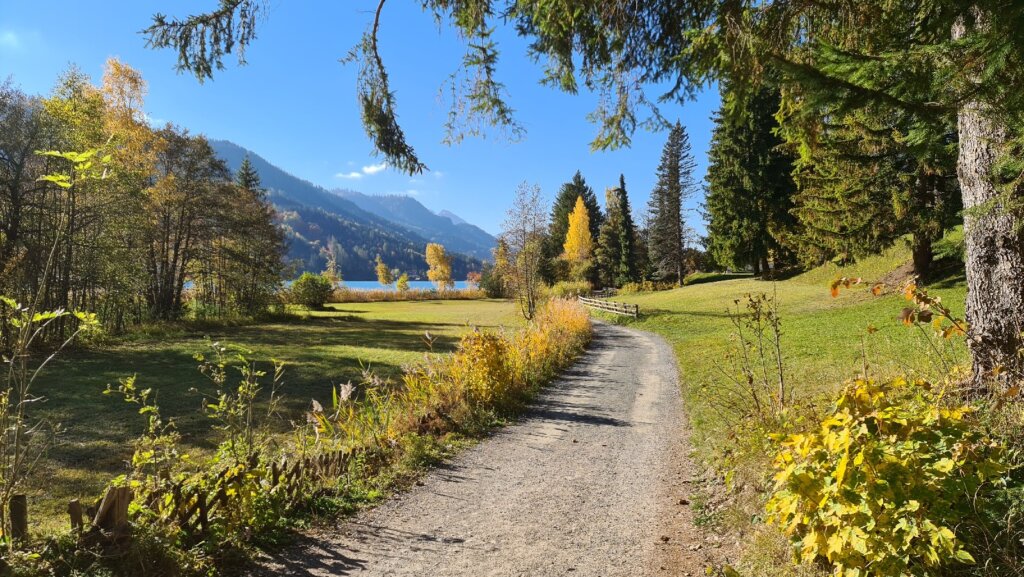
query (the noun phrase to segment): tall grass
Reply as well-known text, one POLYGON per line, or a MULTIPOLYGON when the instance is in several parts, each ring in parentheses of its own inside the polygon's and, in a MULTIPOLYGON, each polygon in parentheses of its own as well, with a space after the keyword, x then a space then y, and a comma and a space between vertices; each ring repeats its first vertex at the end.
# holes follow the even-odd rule
MULTIPOLYGON (((358 384, 347 383, 335 389, 329 403, 313 403, 305 419, 295 423, 290 436, 272 432, 266 423, 273 411, 260 418, 251 403, 262 387, 259 380, 266 375, 240 352, 234 359, 223 353, 201 362, 216 384, 217 395, 207 401, 217 450, 203 459, 184 459, 179 435, 163 420, 148 391, 137 391, 131 379, 115 391, 141 407, 139 412, 151 422, 146 433, 136 444, 130 472, 111 483, 129 483, 134 490, 135 531, 131 547, 115 556, 102 558, 67 536, 26 559, 18 574, 33 575, 102 571, 128 575, 207 575, 221 573, 250 557, 256 549, 275 545, 284 530, 311 512, 345 510, 376 498, 459 443, 516 414, 535 391, 569 365, 584 349, 592 334, 587 311, 571 300, 550 299, 532 322, 518 330, 475 330, 463 336, 454 353, 429 355, 405 367, 400 378, 393 381, 366 371, 358 384), (223 488, 224 471, 231 472, 233 502, 211 514, 206 539, 200 540, 169 517, 157 498, 184 487, 212 501, 223 488), (294 463, 340 449, 349 451, 352 457, 347 474, 304 481, 298 496, 267 488, 275 466, 284 456, 294 463)), ((278 382, 280 375, 276 369, 271 381, 278 382)))
POLYGON ((403 291, 379 289, 365 290, 356 290, 343 287, 334 290, 327 302, 334 303, 392 302, 405 301, 450 300, 473 300, 487 298, 486 292, 479 288, 469 288, 461 290, 411 289, 403 291))

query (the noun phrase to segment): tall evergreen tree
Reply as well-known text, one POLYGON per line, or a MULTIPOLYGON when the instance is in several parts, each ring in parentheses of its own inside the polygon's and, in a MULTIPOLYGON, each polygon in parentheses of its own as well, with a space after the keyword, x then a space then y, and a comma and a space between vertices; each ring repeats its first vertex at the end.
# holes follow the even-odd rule
POLYGON ((263 197, 265 194, 258 172, 252 164, 249 155, 246 154, 235 175, 235 183, 241 188, 252 192, 258 196, 263 197))
POLYGON ((605 211, 605 219, 600 229, 595 251, 596 271, 600 285, 604 287, 616 286, 618 282, 618 276, 621 257, 621 242, 620 238, 623 228, 623 222, 620 204, 620 197, 616 188, 610 188, 606 190, 605 211))
POLYGON ((765 86, 750 96, 739 110, 730 115, 720 110, 715 116, 706 181, 705 213, 708 220, 707 251, 719 266, 730 268, 751 267, 755 274, 768 273, 770 256, 777 266, 789 260, 789 252, 781 242, 793 226, 794 219, 790 212, 796 187, 792 177, 793 156, 784 150, 782 138, 777 134, 778 124, 775 115, 779 108, 780 96, 777 88, 765 86))
POLYGON ((597 198, 593 190, 586 182, 581 173, 577 171, 571 180, 561 186, 552 207, 548 235, 543 248, 545 264, 542 269, 542 275, 545 281, 551 283, 568 277, 568 271, 558 269, 558 257, 563 253, 563 246, 569 227, 569 216, 574 210, 577 198, 582 198, 590 219, 589 228, 592 238, 598 238, 600 228, 603 218, 597 198))
POLYGON ((657 172, 658 178, 650 199, 649 208, 651 215, 648 248, 656 276, 662 279, 681 282, 685 274, 685 265, 684 243, 687 232, 683 214, 683 202, 692 195, 695 185, 693 174, 696 167, 688 137, 682 125, 677 121, 671 130, 662 154, 657 172))
POLYGON ((637 236, 637 228, 632 216, 624 175, 620 174, 619 186, 616 191, 618 197, 617 206, 620 214, 621 222, 618 241, 619 245, 619 261, 616 276, 616 286, 639 280, 640 272, 640 262, 646 257, 640 254, 637 236))
POLYGON ((912 235, 913 261, 916 274, 927 276, 932 258, 932 242, 940 237, 944 229, 958 222, 959 191, 955 178, 955 134, 951 118, 931 125, 929 137, 910 140, 905 116, 874 107, 848 112, 825 106, 817 115, 791 107, 783 126, 783 134, 800 153, 796 165, 797 192, 793 211, 801 225, 789 241, 807 265, 816 265, 828 259, 853 259, 885 249, 906 234, 912 235))

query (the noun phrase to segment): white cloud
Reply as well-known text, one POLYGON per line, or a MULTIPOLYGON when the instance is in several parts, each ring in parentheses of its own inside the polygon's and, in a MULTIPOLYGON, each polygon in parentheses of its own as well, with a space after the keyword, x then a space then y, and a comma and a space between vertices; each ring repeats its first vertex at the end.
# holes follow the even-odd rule
POLYGON ((415 189, 409 189, 406 191, 406 195, 411 196, 415 196, 419 195, 419 190, 415 189))
POLYGON ((432 173, 434 177, 439 179, 443 177, 445 174, 444 172, 437 170, 439 171, 433 171, 432 173))
POLYGON ((379 164, 370 165, 362 167, 363 174, 368 175, 372 175, 381 172, 387 168, 387 163, 381 163, 379 164))
POLYGON ((20 49, 22 44, 19 35, 12 31, 4 31, 0 33, 0 48, 6 48, 14 50, 20 49))
MULTIPOLYGON (((389 166, 385 163, 381 163, 379 164, 368 165, 362 167, 361 171, 341 172, 335 174, 335 178, 350 179, 359 179, 365 176, 370 176, 376 174, 385 170, 389 166)), ((347 166, 354 166, 353 162, 347 162, 347 166)))

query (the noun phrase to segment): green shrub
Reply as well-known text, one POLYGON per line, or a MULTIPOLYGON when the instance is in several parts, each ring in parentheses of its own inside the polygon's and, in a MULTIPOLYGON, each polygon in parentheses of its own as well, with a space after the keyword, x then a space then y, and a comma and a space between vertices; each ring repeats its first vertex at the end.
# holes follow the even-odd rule
POLYGON ((323 275, 305 272, 290 286, 290 302, 312 309, 319 309, 330 298, 334 288, 330 280, 323 275))
POLYGON ((939 569, 950 564, 975 562, 962 538, 975 503, 985 503, 995 486, 990 482, 1004 472, 1002 447, 978 431, 971 406, 945 406, 941 393, 926 383, 898 379, 881 385, 871 380, 857 380, 847 387, 816 432, 786 436, 775 459, 775 490, 767 505, 769 520, 784 529, 803 562, 829 561, 836 576, 925 577, 943 574, 939 569))
POLYGON ((589 282, 585 281, 560 281, 548 288, 547 295, 553 298, 573 298, 582 295, 588 294, 592 288, 589 282))
POLYGON ((657 282, 649 280, 645 280, 641 282, 633 282, 624 284, 619 290, 619 294, 634 294, 644 292, 650 292, 668 290, 675 288, 674 283, 661 282, 657 282))

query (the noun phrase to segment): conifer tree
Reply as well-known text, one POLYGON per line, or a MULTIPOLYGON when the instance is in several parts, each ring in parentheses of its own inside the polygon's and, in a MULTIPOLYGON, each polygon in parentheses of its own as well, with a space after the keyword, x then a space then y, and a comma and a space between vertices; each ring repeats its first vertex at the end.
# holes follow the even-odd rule
POLYGON ((621 286, 627 283, 639 280, 639 263, 646 257, 638 252, 637 233, 637 227, 632 217, 631 210, 625 183, 624 175, 620 174, 619 186, 616 190, 617 196, 616 208, 619 214, 620 223, 618 229, 618 262, 615 280, 616 286, 621 286))
POLYGON ((756 275, 769 272, 769 256, 778 267, 789 260, 789 252, 781 242, 794 225, 794 218, 790 213, 796 188, 792 178, 793 157, 782 148, 783 140, 777 135, 778 123, 775 118, 780 102, 778 90, 767 86, 750 96, 740 110, 731 115, 720 110, 714 117, 715 126, 710 147, 706 189, 705 213, 708 220, 707 251, 718 265, 727 268, 751 267, 756 275))
POLYGON ((602 287, 616 286, 618 282, 622 246, 621 239, 623 228, 623 221, 620 206, 619 189, 610 188, 606 190, 605 213, 605 218, 600 230, 595 250, 596 273, 602 287))
POLYGON ((649 203, 650 225, 648 250, 656 274, 659 278, 680 283, 685 275, 686 268, 684 249, 687 233, 683 213, 683 202, 692 195, 695 186, 693 174, 696 167, 688 137, 682 125, 677 121, 671 130, 662 154, 657 172, 658 178, 649 203))
POLYGON ((849 260, 875 253, 891 245, 906 234, 912 235, 913 261, 916 274, 927 276, 932 258, 931 243, 940 237, 944 229, 957 223, 960 206, 955 164, 956 140, 951 118, 931 125, 932 134, 916 142, 908 141, 908 125, 901 115, 875 108, 846 112, 828 107, 820 118, 803 113, 793 113, 782 126, 785 137, 800 153, 796 163, 796 179, 799 189, 794 199, 799 226, 789 241, 805 264, 813 266, 828 260, 849 260))

